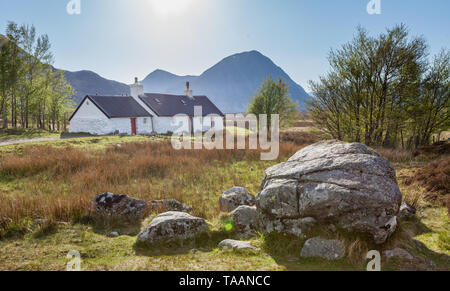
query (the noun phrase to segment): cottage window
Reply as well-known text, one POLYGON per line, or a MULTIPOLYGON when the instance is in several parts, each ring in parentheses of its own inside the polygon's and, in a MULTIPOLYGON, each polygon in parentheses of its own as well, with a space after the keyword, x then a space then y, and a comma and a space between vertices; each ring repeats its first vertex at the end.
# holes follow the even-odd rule
POLYGON ((144 118, 143 121, 144 124, 148 123, 147 122, 147 118, 144 118))

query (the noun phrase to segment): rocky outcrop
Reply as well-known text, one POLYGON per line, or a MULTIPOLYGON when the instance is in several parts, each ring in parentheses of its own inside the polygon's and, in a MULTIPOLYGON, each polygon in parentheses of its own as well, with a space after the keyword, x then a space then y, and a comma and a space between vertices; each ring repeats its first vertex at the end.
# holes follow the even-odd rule
POLYGON ((192 238, 193 238, 202 233, 208 231, 209 227, 204 219, 196 217, 184 212, 178 212, 173 211, 169 212, 163 213, 155 217, 151 222, 138 236, 137 241, 142 243, 146 243, 150 244, 158 242, 170 242, 192 238))
POLYGON ((384 257, 388 260, 390 260, 394 258, 398 258, 404 260, 413 260, 414 258, 410 253, 403 249, 399 248, 396 248, 392 250, 387 250, 383 252, 384 257))
POLYGON ((220 249, 224 249, 243 250, 258 250, 258 248, 254 246, 250 243, 248 242, 235 240, 228 239, 221 241, 218 246, 219 248, 220 249))
POLYGON ((257 206, 263 231, 268 232, 272 231, 302 234, 302 226, 307 218, 307 226, 311 225, 313 219, 317 222, 327 224, 333 223, 339 228, 371 234, 375 242, 379 244, 385 242, 390 234, 396 229, 397 217, 402 198, 396 179, 395 171, 388 161, 382 158, 363 144, 329 141, 314 144, 299 151, 286 162, 274 166, 266 170, 266 175, 262 183, 262 190, 257 197, 257 206))
POLYGON ((91 203, 94 213, 94 215, 98 216, 120 218, 140 219, 144 217, 146 208, 146 202, 142 200, 138 200, 133 198, 126 195, 109 193, 110 192, 97 195, 91 203))
POLYGON ((179 201, 173 199, 170 199, 166 200, 158 200, 150 202, 150 211, 153 212, 157 212, 162 213, 160 212, 175 211, 184 212, 189 213, 192 209, 192 208, 179 202, 179 201))
POLYGON ((255 206, 240 206, 232 212, 232 218, 234 227, 236 231, 245 234, 249 234, 253 231, 257 230, 258 228, 257 210, 255 206))
POLYGON ((249 193, 248 189, 241 187, 233 187, 223 193, 219 200, 219 207, 222 212, 230 212, 234 210, 238 207, 244 205, 250 206, 254 206, 256 202, 255 197, 249 193))
POLYGON ((258 222, 259 228, 262 232, 267 233, 274 233, 272 232, 280 233, 284 233, 293 235, 304 238, 307 234, 314 227, 316 223, 315 219, 311 217, 299 218, 275 218, 271 216, 260 213, 258 213, 258 222))
POLYGON ((307 240, 304 245, 301 251, 301 257, 306 258, 320 258, 328 260, 335 260, 342 259, 345 255, 345 250, 344 246, 341 241, 337 240, 329 240, 323 239, 319 237, 315 237, 307 240))
POLYGON ((415 257, 408 252, 404 249, 400 248, 396 248, 391 250, 386 250, 383 252, 384 262, 385 266, 388 265, 394 266, 394 268, 402 271, 431 271, 436 269, 436 266, 434 262, 428 259, 420 257, 415 257))

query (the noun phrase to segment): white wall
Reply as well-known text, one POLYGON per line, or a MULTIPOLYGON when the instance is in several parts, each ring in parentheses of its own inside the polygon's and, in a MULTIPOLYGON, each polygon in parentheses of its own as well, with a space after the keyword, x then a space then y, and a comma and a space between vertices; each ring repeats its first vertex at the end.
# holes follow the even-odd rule
MULTIPOLYGON (((97 135, 104 135, 113 134, 117 131, 121 134, 132 135, 131 122, 131 118, 116 118, 108 119, 90 100, 86 99, 82 104, 75 115, 70 122, 70 132, 74 133, 79 132, 85 132, 97 135)), ((137 130, 137 134, 150 134, 154 131, 160 134, 166 134, 169 132, 181 132, 190 130, 190 124, 189 117, 177 117, 179 122, 180 120, 184 123, 174 124, 172 117, 159 117, 154 115, 153 120, 154 130, 152 127, 152 118, 146 117, 146 123, 144 123, 144 117, 140 117, 136 119, 137 130)), ((223 117, 219 116, 207 116, 202 118, 198 117, 193 117, 193 122, 194 132, 199 131, 208 131, 211 127, 211 120, 214 120, 215 126, 215 130, 223 130, 223 117)), ((148 107, 144 105, 147 110, 154 114, 148 107)))
MULTIPOLYGON (((154 127, 156 132, 161 134, 165 134, 169 132, 184 132, 182 131, 190 132, 190 119, 188 116, 182 117, 181 116, 176 118, 179 123, 180 124, 174 123, 174 118, 170 117, 154 117, 154 127)), ((213 120, 215 124, 214 125, 215 130, 223 130, 223 117, 219 116, 208 116, 203 118, 197 117, 192 118, 194 132, 199 131, 203 132, 211 129, 211 120, 213 120)))
POLYGON ((137 124, 137 134, 143 134, 141 135, 151 134, 153 131, 152 125, 152 121, 151 117, 139 117, 136 122, 137 124))
POLYGON ((70 127, 69 131, 72 133, 84 132, 97 135, 103 135, 110 134, 111 130, 110 119, 99 110, 90 100, 86 99, 79 108, 75 115, 70 122, 70 127))
POLYGON ((187 117, 177 117, 177 121, 181 121, 180 122, 179 124, 173 123, 173 118, 171 117, 155 117, 153 118, 155 131, 156 132, 160 134, 165 134, 169 132, 173 132, 171 133, 178 132, 189 131, 189 117, 185 116, 187 117))
MULTIPOLYGON (((125 134, 132 135, 131 118, 114 118, 110 119, 105 116, 90 100, 86 99, 80 107, 75 115, 70 122, 70 127, 69 131, 72 133, 85 132, 97 135, 103 135, 114 134, 117 130, 121 134, 125 134)), ((150 117, 140 117, 136 119, 137 134, 152 134, 152 125, 150 117), (147 122, 143 122, 145 118, 147 122)))

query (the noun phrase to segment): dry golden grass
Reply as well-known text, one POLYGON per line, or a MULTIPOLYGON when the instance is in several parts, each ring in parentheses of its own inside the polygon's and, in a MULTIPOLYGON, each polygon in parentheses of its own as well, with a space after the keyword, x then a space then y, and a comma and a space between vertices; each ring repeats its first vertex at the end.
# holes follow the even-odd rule
POLYGON ((448 157, 440 160, 434 161, 428 165, 414 176, 409 179, 405 180, 405 184, 409 185, 414 184, 418 184, 424 187, 428 191, 435 192, 450 193, 450 157, 448 157))
MULTIPOLYGON (((24 218, 43 218, 66 221, 81 219, 89 215, 89 205, 94 196, 107 191, 126 194, 149 201, 164 198, 172 198, 193 205, 195 215, 211 218, 218 214, 217 197, 228 187, 236 185, 246 186, 249 180, 259 181, 262 177, 263 171, 268 164, 260 161, 261 150, 174 150, 169 141, 162 142, 139 142, 110 146, 103 150, 84 150, 71 147, 57 148, 49 146, 34 146, 24 147, 22 152, 3 154, 0 158, 0 181, 4 189, 0 203, 0 224, 4 226, 24 218), (239 163, 245 163, 240 166, 256 167, 254 174, 260 177, 239 176, 239 163)), ((276 163, 296 152, 300 147, 291 143, 281 143, 280 148, 280 158, 276 163)), ((254 192, 256 185, 250 185, 254 192)))

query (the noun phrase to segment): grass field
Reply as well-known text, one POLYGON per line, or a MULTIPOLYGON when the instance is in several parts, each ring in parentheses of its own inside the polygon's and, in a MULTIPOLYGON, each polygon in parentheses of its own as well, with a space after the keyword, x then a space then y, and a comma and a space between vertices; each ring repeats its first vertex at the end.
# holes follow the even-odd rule
MULTIPOLYGON (((354 259, 347 259, 331 263, 320 260, 306 260, 298 258, 303 240, 290 237, 256 236, 251 241, 262 249, 254 252, 232 252, 217 250, 217 243, 223 239, 235 235, 222 230, 227 217, 219 213, 218 200, 223 191, 234 186, 245 186, 255 195, 259 190, 261 180, 267 167, 285 160, 311 140, 311 136, 289 137, 281 144, 279 160, 271 162, 260 162, 258 150, 221 150, 174 151, 166 137, 93 137, 0 147, 0 270, 64 270, 68 260, 66 256, 71 249, 81 252, 83 270, 365 270, 363 253, 370 246, 362 241, 356 240, 347 242, 348 251, 354 253, 354 259), (173 198, 193 207, 193 214, 207 219, 212 229, 211 235, 173 248, 142 249, 135 245, 137 231, 150 221, 153 213, 140 227, 129 229, 106 225, 99 225, 90 219, 88 208, 91 200, 98 194, 106 191, 125 194, 150 201, 156 199, 173 198), (116 238, 109 237, 109 232, 118 230, 122 235, 116 238), (47 223, 41 224, 35 223, 35 219, 48 219, 47 223)), ((381 155, 388 157, 396 168, 402 192, 406 200, 418 208, 418 219, 402 224, 395 237, 387 244, 377 248, 382 249, 399 246, 407 249, 413 254, 433 261, 439 269, 450 269, 450 224, 446 208, 439 202, 426 200, 427 191, 419 185, 406 185, 403 181, 425 167, 434 157, 414 156, 408 152, 380 151, 381 155)))

